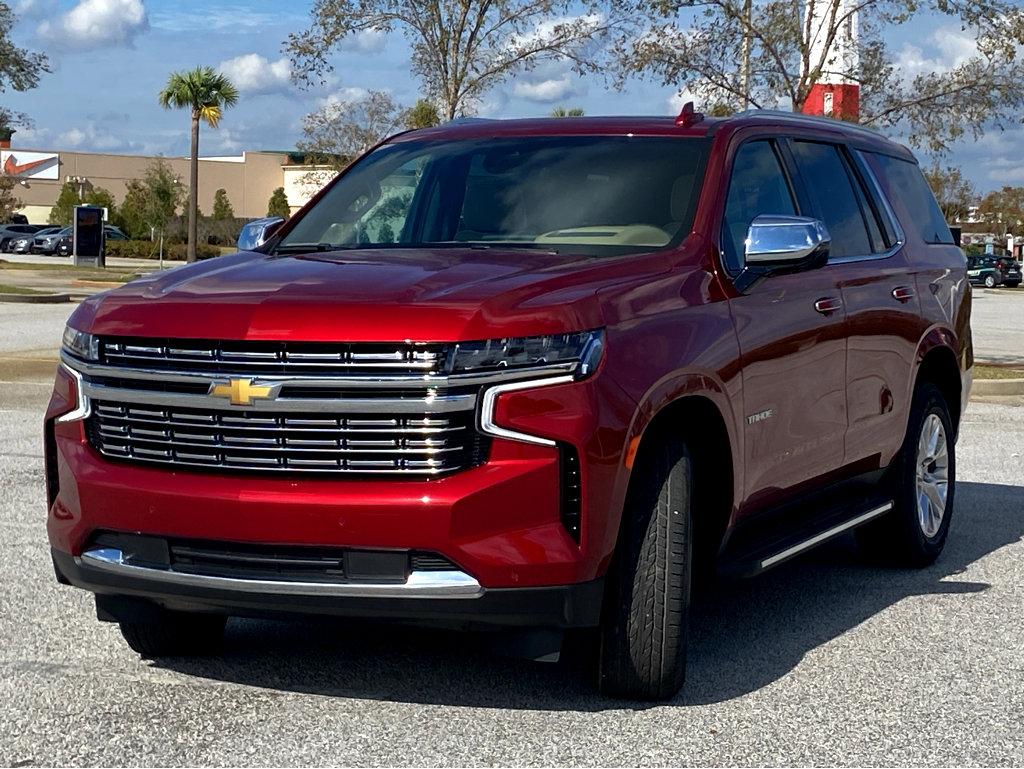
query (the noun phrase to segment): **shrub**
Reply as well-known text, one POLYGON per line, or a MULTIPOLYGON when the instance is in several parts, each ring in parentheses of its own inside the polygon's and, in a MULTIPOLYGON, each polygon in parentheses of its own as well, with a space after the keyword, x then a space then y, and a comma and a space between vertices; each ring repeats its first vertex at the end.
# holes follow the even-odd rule
MULTIPOLYGON (((146 240, 129 240, 127 241, 107 241, 106 246, 106 256, 113 257, 147 259, 159 259, 159 242, 146 240)), ((176 243, 172 244, 165 242, 164 247, 164 258, 174 260, 185 260, 187 248, 184 243, 176 243)), ((202 260, 222 255, 221 249, 200 242, 197 246, 197 257, 202 260)))

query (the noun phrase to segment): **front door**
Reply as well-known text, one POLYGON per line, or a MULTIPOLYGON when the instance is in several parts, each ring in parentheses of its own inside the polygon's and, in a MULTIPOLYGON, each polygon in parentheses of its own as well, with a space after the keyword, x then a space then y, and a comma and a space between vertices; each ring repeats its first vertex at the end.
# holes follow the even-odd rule
MULTIPOLYGON (((846 317, 836 269, 830 265, 815 270, 766 278, 729 302, 741 351, 746 505, 761 508, 787 502, 803 483, 843 466, 846 425, 846 317)), ((781 151, 775 140, 755 139, 742 144, 734 154, 722 232, 722 251, 727 271, 736 276, 743 267, 744 243, 749 225, 759 215, 815 215, 800 206, 781 151)))

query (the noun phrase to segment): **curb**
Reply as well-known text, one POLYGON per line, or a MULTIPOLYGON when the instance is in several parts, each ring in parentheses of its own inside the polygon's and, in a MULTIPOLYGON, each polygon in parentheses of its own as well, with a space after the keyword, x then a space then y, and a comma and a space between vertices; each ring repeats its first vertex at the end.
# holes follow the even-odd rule
POLYGON ((975 379, 972 384, 971 393, 972 397, 977 396, 1009 396, 1024 395, 1024 378, 1019 379, 975 379))
POLYGON ((72 301, 71 295, 66 293, 54 294, 18 294, 0 293, 0 303, 52 304, 59 303, 66 303, 72 301))
POLYGON ((72 282, 72 286, 79 287, 108 289, 113 288, 117 288, 126 284, 118 281, 105 281, 97 280, 77 279, 72 282))

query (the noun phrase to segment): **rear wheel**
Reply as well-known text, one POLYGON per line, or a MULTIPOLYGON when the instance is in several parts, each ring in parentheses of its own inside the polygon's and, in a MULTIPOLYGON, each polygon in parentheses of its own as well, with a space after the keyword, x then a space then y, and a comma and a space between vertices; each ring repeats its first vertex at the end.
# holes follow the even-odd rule
POLYGON ((931 383, 923 383, 915 393, 908 430, 893 476, 894 492, 893 511, 858 530, 858 540, 866 550, 898 565, 913 567, 928 566, 939 556, 945 544, 951 520, 955 490, 955 454, 954 433, 947 403, 938 387, 931 383))
POLYGON ((691 572, 691 536, 692 462, 685 442, 671 437, 641 452, 625 505, 618 549, 609 577, 609 584, 600 631, 599 690, 612 696, 641 699, 664 699, 673 696, 684 683, 687 627, 691 572))
POLYGON ((1015 281, 1013 282, 1008 282, 1004 285, 1010 288, 1016 288, 1020 285, 1020 281, 1015 281))
POLYGON ((119 622, 120 630, 130 648, 145 658, 169 656, 204 656, 218 653, 221 649, 226 621, 225 616, 166 611, 156 618, 140 622, 119 622))

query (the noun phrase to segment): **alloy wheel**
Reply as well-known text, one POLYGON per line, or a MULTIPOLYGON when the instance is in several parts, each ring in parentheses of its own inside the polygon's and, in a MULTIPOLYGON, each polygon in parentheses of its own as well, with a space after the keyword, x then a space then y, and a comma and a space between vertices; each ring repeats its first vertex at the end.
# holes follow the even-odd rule
POLYGON ((916 476, 916 499, 919 524, 924 535, 929 538, 935 537, 941 526, 946 511, 949 477, 949 452, 945 427, 940 417, 934 413, 930 413, 926 417, 922 426, 917 451, 916 476))

